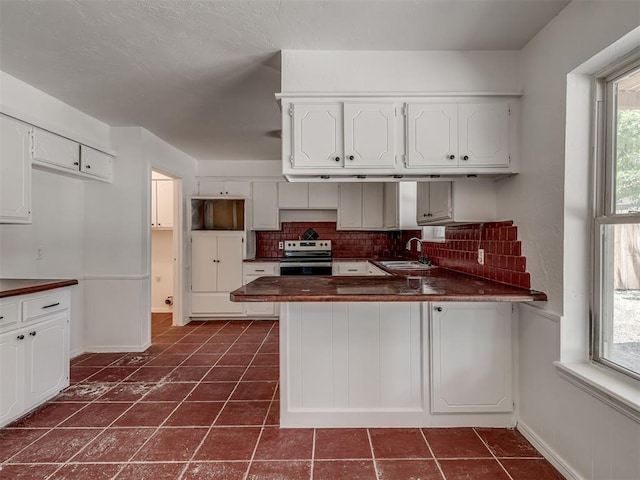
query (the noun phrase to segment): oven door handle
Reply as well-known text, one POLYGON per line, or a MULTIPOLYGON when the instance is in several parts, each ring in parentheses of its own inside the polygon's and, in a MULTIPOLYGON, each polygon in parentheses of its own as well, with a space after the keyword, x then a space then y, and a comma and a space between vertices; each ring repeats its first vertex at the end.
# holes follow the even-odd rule
POLYGON ((332 262, 282 262, 280 264, 280 268, 295 267, 332 267, 332 262))

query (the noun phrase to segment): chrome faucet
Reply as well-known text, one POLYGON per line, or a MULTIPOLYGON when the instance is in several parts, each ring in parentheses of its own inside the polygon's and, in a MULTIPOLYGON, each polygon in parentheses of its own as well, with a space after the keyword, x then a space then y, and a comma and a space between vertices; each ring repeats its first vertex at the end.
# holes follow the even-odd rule
POLYGON ((422 240, 416 237, 411 237, 406 244, 406 250, 411 250, 411 241, 416 240, 418 244, 418 250, 420 253, 418 260, 420 264, 429 264, 423 252, 423 244, 422 240))

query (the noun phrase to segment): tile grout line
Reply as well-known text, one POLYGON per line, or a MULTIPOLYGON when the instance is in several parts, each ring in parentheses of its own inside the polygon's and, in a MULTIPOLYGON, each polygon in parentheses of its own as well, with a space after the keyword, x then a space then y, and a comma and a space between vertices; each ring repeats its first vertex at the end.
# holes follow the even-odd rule
POLYGON ((509 480, 514 480, 513 478, 502 463, 494 453, 493 451, 481 436, 478 432, 476 428, 476 427, 471 428, 481 441, 487 448, 490 452, 494 460, 499 464, 502 469, 506 474, 509 480))
POLYGON ((310 476, 310 480, 313 480, 314 473, 315 459, 316 439, 317 429, 313 428, 312 446, 311 463, 310 476))
POLYGON ((373 446, 370 430, 368 427, 366 430, 370 449, 371 451, 372 459, 374 470, 376 477, 376 479, 380 479, 380 475, 377 468, 376 459, 374 451, 373 446))
POLYGON ((435 454, 425 435, 423 427, 420 427, 419 430, 429 450, 438 470, 443 480, 447 480, 443 470, 442 469, 440 462, 438 458, 436 458, 435 454))

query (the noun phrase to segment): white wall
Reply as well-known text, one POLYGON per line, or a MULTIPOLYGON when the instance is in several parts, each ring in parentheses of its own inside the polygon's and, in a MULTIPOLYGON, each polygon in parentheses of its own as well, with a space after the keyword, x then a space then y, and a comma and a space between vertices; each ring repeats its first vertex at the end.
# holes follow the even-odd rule
POLYGON ((588 87, 572 78, 568 87, 566 75, 640 24, 640 3, 636 1, 574 1, 522 49, 522 67, 521 174, 499 183, 498 217, 513 219, 519 228, 528 269, 532 276, 532 286, 548 293, 549 301, 542 311, 526 307, 520 307, 519 341, 519 426, 565 465, 570 473, 578 478, 619 480, 640 478, 640 425, 559 377, 553 363, 581 346, 584 361, 588 335, 587 296, 589 256, 588 229, 585 219, 588 191, 589 146, 577 143, 574 134, 564 135, 576 128, 589 129, 588 106, 577 107, 572 100, 575 95, 589 99, 588 87))

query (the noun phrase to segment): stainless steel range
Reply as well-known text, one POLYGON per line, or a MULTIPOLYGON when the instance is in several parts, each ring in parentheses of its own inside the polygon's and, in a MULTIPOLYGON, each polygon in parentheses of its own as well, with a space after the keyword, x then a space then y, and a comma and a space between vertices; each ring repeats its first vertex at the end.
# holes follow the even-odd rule
POLYGON ((284 242, 284 256, 280 262, 280 276, 293 275, 332 275, 332 261, 331 240, 290 240, 284 242))

